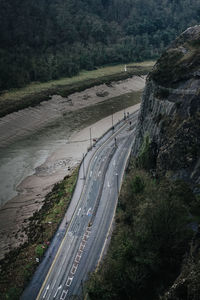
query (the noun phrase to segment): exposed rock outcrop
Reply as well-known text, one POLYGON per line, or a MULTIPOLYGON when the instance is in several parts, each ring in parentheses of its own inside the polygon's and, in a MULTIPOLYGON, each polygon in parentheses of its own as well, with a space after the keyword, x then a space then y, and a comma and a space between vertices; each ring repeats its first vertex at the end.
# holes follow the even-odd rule
MULTIPOLYGON (((144 163, 143 167, 153 170, 153 175, 166 176, 174 180, 179 179, 186 181, 190 186, 196 195, 197 203, 197 215, 200 207, 200 99, 200 26, 196 26, 188 29, 179 36, 171 46, 161 57, 157 62, 153 70, 148 76, 142 102, 141 109, 138 121, 136 138, 133 150, 133 154, 137 156, 137 163, 144 163)), ((200 245, 200 226, 194 238, 191 243, 190 250, 187 254, 182 266, 182 271, 176 280, 165 294, 159 299, 166 300, 200 300, 200 257, 199 253, 200 245)))
POLYGON ((171 46, 161 57, 157 62, 153 70, 148 76, 141 107, 138 124, 135 145, 133 150, 134 154, 138 154, 140 150, 144 137, 148 135, 156 146, 156 150, 155 169, 158 174, 164 175, 174 179, 183 179, 190 183, 194 191, 200 192, 200 26, 196 26, 188 29, 179 36, 171 46))

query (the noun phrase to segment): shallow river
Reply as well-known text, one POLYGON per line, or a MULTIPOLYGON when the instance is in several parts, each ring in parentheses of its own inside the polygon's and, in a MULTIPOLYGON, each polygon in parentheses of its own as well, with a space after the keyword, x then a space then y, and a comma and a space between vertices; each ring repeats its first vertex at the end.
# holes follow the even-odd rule
MULTIPOLYGON (((115 83, 110 86, 103 85, 86 90, 80 93, 75 93, 66 99, 59 96, 55 96, 47 102, 44 102, 35 108, 29 108, 7 116, 0 120, 0 205, 1 207, 12 198, 17 195, 17 186, 28 176, 34 174, 38 166, 42 165, 51 154, 58 148, 65 144, 71 134, 92 123, 125 107, 133 105, 135 100, 138 96, 136 91, 140 91, 144 87, 145 77, 135 77, 115 83), (107 96, 103 98, 96 96, 97 92, 107 92, 107 96), (129 95, 125 99, 119 98, 124 94, 129 95)), ((53 171, 52 167, 49 172, 53 171)))
POLYGON ((35 173, 35 169, 46 161, 47 157, 56 150, 56 148, 66 143, 66 131, 63 125, 56 133, 49 129, 45 132, 42 132, 17 142, 9 146, 5 149, 0 149, 0 205, 2 205, 12 198, 17 195, 16 187, 21 183, 24 178, 35 173))
POLYGON ((28 239, 24 230, 28 223, 27 220, 38 210, 42 207, 46 194, 51 191, 54 184, 64 178, 81 160, 83 153, 87 153, 87 149, 90 144, 90 129, 92 136, 98 138, 112 125, 112 120, 115 122, 123 118, 124 111, 139 109, 139 105, 134 106, 140 101, 142 90, 144 88, 145 78, 138 77, 134 77, 127 80, 114 83, 110 86, 103 85, 70 95, 70 99, 54 95, 51 101, 41 103, 38 107, 29 108, 6 116, 0 119, 0 230, 0 260, 6 253, 24 243, 28 239), (107 96, 103 97, 96 96, 105 92, 107 96))

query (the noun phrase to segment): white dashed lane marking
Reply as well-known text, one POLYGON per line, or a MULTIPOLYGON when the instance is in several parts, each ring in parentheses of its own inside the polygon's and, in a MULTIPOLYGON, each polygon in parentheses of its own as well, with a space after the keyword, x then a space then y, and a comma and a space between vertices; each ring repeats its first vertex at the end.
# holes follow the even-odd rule
MULTIPOLYGON (((85 249, 86 242, 91 232, 91 228, 87 227, 87 228, 84 234, 80 245, 75 258, 71 269, 69 275, 71 274, 73 276, 68 276, 68 278, 65 285, 69 288, 71 284, 78 267, 80 261, 83 253, 84 247, 85 249)), ((68 291, 63 290, 62 294, 60 298, 60 300, 64 300, 67 295, 68 291)), ((91 208, 87 211, 89 212, 91 209, 91 208)), ((58 292, 57 290, 56 294, 58 292)))
POLYGON ((66 297, 68 293, 68 289, 66 292, 64 289, 60 298, 60 300, 65 300, 66 297))
POLYGON ((74 277, 68 277, 67 281, 66 282, 66 286, 69 287, 70 286, 72 282, 74 277))

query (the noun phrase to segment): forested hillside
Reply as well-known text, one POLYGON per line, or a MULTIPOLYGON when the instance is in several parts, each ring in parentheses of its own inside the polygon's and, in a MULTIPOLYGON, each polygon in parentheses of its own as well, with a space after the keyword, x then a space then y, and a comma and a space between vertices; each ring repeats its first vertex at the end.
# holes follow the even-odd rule
POLYGON ((32 81, 45 81, 64 76, 71 76, 78 73, 80 69, 92 69, 103 64, 145 60, 144 59, 154 58, 174 39, 177 34, 191 25, 197 24, 200 19, 200 7, 199 0, 98 0, 0 0, 0 90, 16 87, 20 87, 32 81))

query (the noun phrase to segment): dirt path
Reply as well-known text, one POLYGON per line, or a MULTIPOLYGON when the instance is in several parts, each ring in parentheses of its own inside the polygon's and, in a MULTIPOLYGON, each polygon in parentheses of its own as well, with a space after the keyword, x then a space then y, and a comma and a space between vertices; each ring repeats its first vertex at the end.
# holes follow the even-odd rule
MULTIPOLYGON (((41 208, 46 194, 51 190, 53 185, 64 178, 73 168, 79 164, 83 153, 86 153, 87 149, 90 144, 90 127, 91 129, 92 137, 98 138, 111 126, 112 122, 111 115, 81 130, 72 125, 72 120, 66 130, 66 123, 64 129, 59 132, 63 133, 52 141, 52 139, 59 133, 58 127, 50 126, 48 131, 45 130, 47 126, 54 123, 58 118, 62 123, 63 114, 73 111, 92 104, 96 104, 102 101, 106 101, 113 97, 126 94, 143 89, 145 82, 145 78, 138 77, 134 77, 127 80, 115 83, 110 86, 103 85, 86 90, 83 92, 71 95, 69 99, 64 99, 59 96, 53 96, 53 99, 35 108, 26 109, 20 112, 9 115, 0 120, 0 131, 5 134, 0 138, 2 147, 1 151, 8 149, 12 149, 12 144, 15 140, 16 149, 20 142, 24 145, 24 140, 31 142, 30 136, 35 138, 41 137, 44 144, 44 148, 39 150, 41 156, 36 156, 37 162, 29 170, 30 174, 26 174, 21 179, 20 183, 17 187, 18 194, 0 208, 0 237, 1 241, 0 248, 0 259, 4 257, 5 253, 18 246, 26 240, 24 229, 27 225, 27 219, 37 210, 41 208), (44 136, 49 135, 46 133, 56 131, 53 135, 49 136, 51 142, 46 143, 44 136), (43 135, 38 135, 38 130, 44 130, 43 135), (70 137, 70 132, 74 132, 71 136, 70 137), (35 134, 31 136, 30 132, 35 134)), ((123 118, 124 110, 114 114, 114 123, 123 118)), ((30 158, 26 158, 27 152, 27 148, 25 152, 22 156, 23 160, 18 162, 20 166, 24 163, 24 156, 29 163, 30 158)), ((136 110, 140 106, 136 105, 128 109, 130 113, 136 110)), ((42 143, 40 138, 37 145, 32 148, 33 152, 42 143)), ((0 175, 5 177, 5 172, 0 175)))

